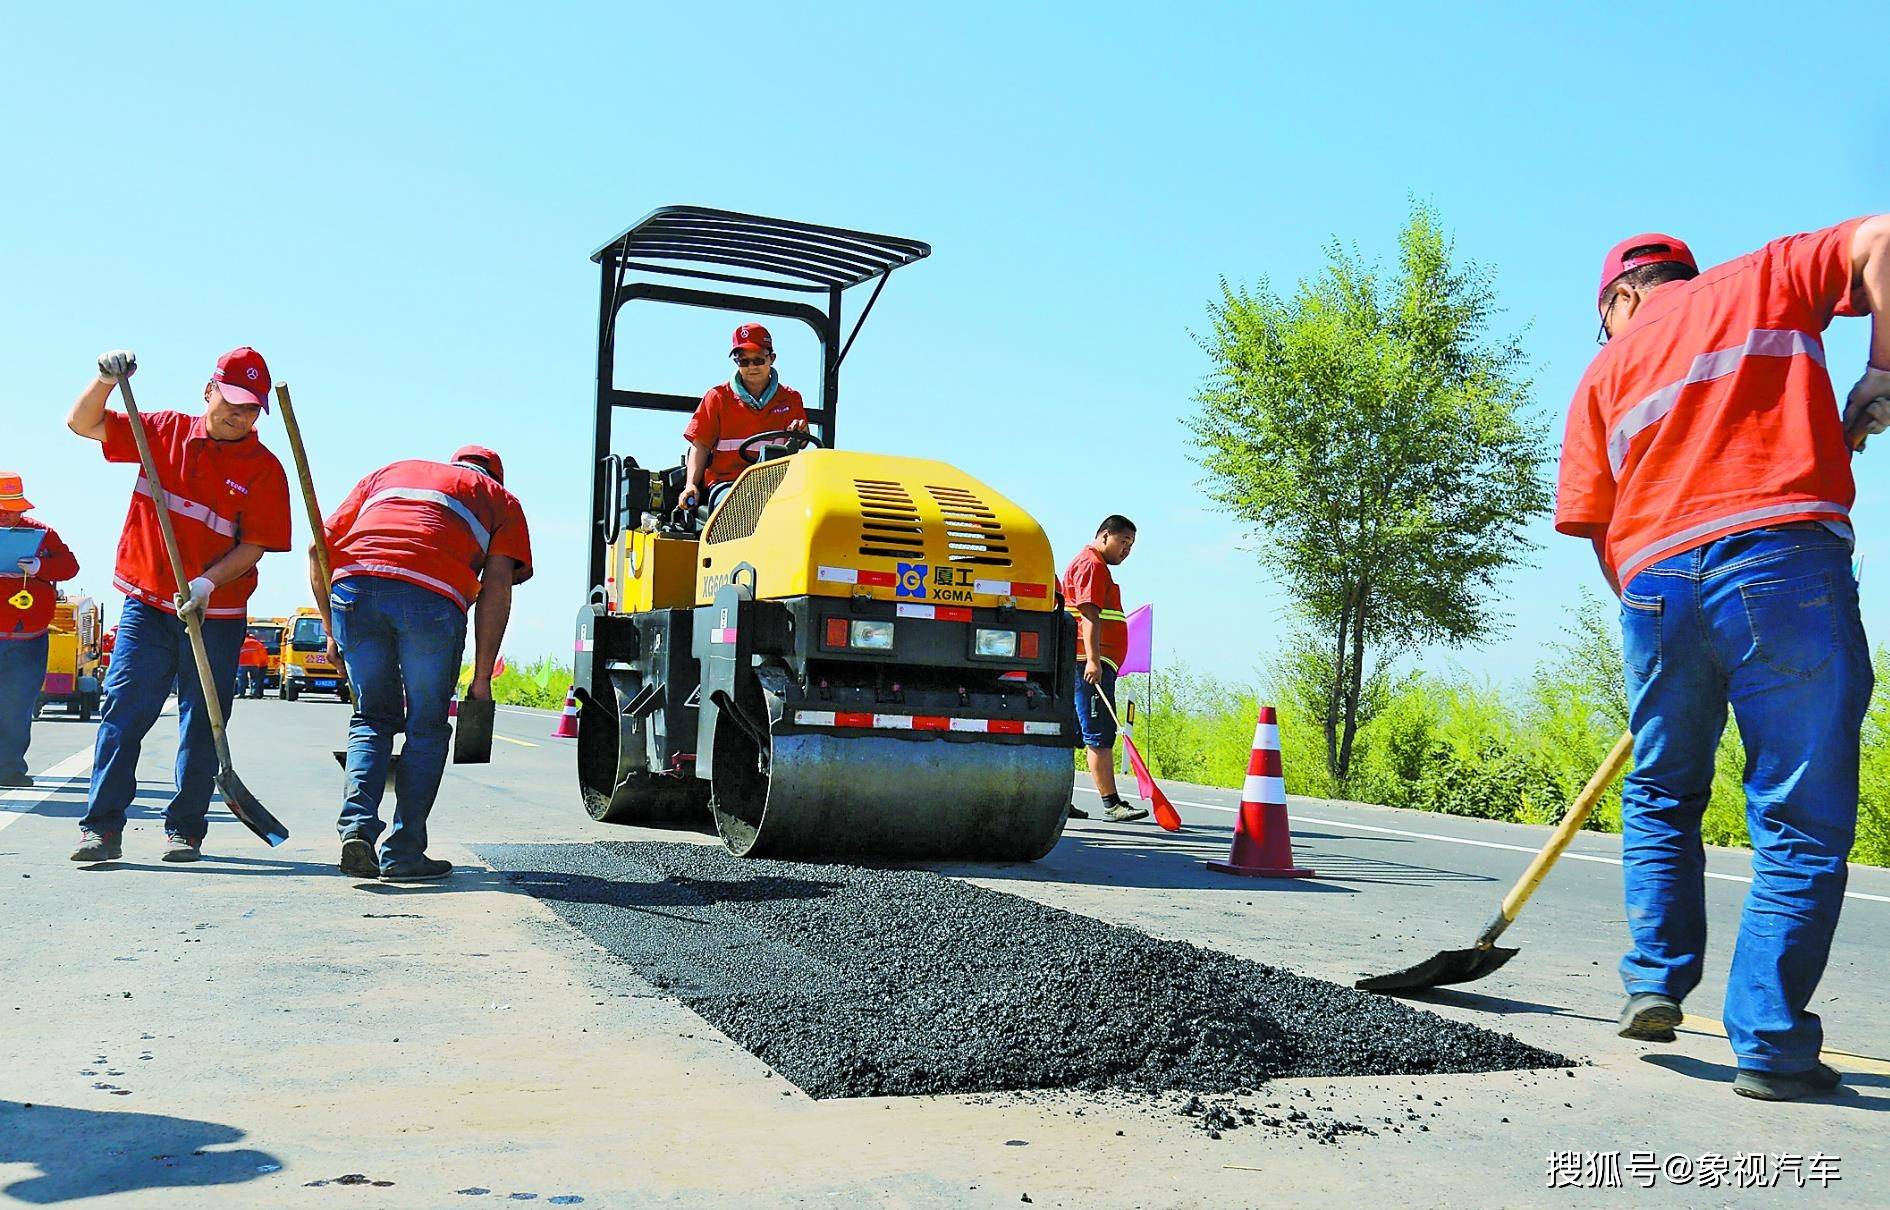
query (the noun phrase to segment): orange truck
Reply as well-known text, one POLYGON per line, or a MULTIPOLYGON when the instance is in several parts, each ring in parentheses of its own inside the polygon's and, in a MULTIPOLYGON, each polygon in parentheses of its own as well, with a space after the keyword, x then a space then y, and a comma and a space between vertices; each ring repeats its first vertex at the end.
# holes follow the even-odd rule
POLYGON ((99 709, 101 696, 101 642, 104 630, 102 609, 91 597, 68 597, 61 591, 50 623, 47 667, 35 712, 51 704, 63 704, 68 712, 88 722, 99 709))

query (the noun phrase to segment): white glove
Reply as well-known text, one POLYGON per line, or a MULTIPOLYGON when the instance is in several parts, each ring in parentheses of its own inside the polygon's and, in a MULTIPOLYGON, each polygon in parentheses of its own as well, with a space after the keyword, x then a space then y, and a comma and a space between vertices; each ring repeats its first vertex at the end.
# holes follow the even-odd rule
POLYGON ((182 608, 201 616, 216 586, 213 581, 205 577, 197 577, 189 581, 186 594, 182 608))
POLYGON ((42 562, 37 556, 19 560, 19 570, 29 576, 37 575, 41 568, 42 562))
POLYGON ((109 351, 99 356, 97 365, 99 376, 106 381, 116 383, 134 374, 137 367, 136 354, 130 350, 119 349, 109 351))
POLYGON ((1853 442, 1860 437, 1874 436, 1890 428, 1890 370, 1870 365, 1849 393, 1844 412, 1844 431, 1853 442))

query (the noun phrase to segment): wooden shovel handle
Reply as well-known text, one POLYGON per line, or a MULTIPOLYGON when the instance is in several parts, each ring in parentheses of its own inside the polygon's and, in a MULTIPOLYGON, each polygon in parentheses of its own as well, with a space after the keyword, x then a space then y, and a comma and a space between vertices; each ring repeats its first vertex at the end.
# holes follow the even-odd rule
POLYGON ((291 399, 288 384, 280 382, 274 388, 291 449, 311 530, 313 545, 320 574, 322 598, 326 598, 331 581, 331 572, 322 515, 318 505, 310 467, 291 399))

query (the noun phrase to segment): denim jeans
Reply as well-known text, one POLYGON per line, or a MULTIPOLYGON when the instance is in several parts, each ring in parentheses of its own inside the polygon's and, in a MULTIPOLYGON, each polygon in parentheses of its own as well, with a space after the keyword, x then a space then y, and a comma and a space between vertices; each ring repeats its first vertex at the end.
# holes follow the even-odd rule
MULTIPOLYGON (((120 619, 112 659, 106 674, 87 813, 80 826, 105 835, 121 834, 136 787, 137 765, 143 740, 175 687, 179 700, 179 745, 174 771, 175 792, 165 811, 165 831, 200 844, 206 833, 209 798, 219 768, 201 682, 184 624, 174 615, 128 597, 120 619)), ((237 659, 247 625, 243 618, 208 619, 202 623, 203 637, 225 718, 229 718, 237 659)))
POLYGON ((22 640, 0 640, 0 780, 17 778, 27 772, 25 753, 30 741, 31 724, 46 671, 50 637, 42 634, 38 638, 22 640))
POLYGON ((1079 664, 1074 689, 1074 704, 1079 734, 1084 747, 1101 750, 1112 749, 1117 737, 1115 718, 1111 711, 1116 699, 1117 670, 1105 661, 1101 668, 1101 676, 1094 686, 1084 679, 1079 664))
POLYGON ((1753 872, 1729 973, 1723 1020, 1740 1067, 1777 1072, 1799 1072, 1816 1064, 1823 1040, 1820 1019, 1806 1009, 1824 970, 1842 902, 1857 816, 1860 728, 1874 682, 1846 543, 1823 529, 1766 529, 1737 534, 1651 565, 1626 584, 1622 599, 1624 653, 1635 761, 1623 791, 1623 850, 1627 915, 1633 946, 1620 965, 1626 990, 1683 997, 1700 982, 1706 937, 1702 817, 1711 794, 1716 751, 1730 704, 1747 756, 1744 783, 1753 872))
POLYGON ((395 735, 404 730, 407 737, 396 772, 393 823, 380 852, 383 870, 412 863, 426 855, 428 818, 436 797, 446 761, 450 731, 448 711, 459 674, 466 633, 466 611, 445 596, 399 579, 356 575, 335 583, 330 594, 336 640, 341 649, 354 696, 346 766, 346 793, 337 828, 343 839, 362 838, 373 844, 384 828, 379 814, 395 735))

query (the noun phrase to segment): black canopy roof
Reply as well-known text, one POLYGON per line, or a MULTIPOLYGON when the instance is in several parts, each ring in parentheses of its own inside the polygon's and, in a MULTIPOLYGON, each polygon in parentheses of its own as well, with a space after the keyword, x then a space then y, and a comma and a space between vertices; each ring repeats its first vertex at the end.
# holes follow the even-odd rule
POLYGON ((673 206, 657 209, 592 254, 593 261, 619 272, 647 272, 798 291, 824 293, 865 283, 930 255, 930 246, 920 241, 702 207, 673 206), (725 266, 742 272, 711 271, 701 266, 725 266))

